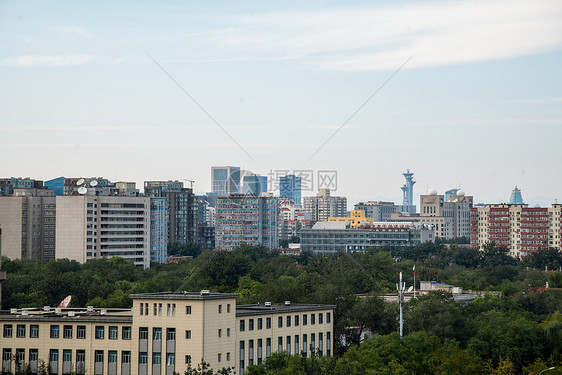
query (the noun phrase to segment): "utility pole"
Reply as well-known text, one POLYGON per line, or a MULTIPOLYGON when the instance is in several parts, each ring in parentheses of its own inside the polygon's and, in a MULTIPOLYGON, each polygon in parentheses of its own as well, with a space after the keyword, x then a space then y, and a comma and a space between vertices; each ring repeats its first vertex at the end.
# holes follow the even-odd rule
POLYGON ((404 337, 403 336, 403 312, 404 296, 405 282, 402 281, 402 272, 400 272, 399 277, 399 282, 397 285, 400 313, 399 321, 400 338, 404 337))

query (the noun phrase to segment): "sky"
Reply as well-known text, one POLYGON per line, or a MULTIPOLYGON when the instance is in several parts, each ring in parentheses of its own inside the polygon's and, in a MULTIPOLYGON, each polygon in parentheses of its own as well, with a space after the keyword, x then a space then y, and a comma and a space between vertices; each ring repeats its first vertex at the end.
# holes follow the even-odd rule
POLYGON ((362 200, 402 200, 403 171, 414 171, 415 197, 434 188, 440 193, 459 186, 478 203, 505 203, 516 184, 522 191, 525 203, 547 205, 562 197, 562 3, 558 0, 372 1, 293 1, 275 2, 253 1, 95 1, 0 1, 0 177, 29 177, 46 180, 57 177, 104 177, 114 181, 177 180, 195 180, 194 191, 210 191, 210 168, 214 165, 233 165, 270 177, 277 171, 337 171, 337 190, 332 194, 347 196, 350 203, 362 200))

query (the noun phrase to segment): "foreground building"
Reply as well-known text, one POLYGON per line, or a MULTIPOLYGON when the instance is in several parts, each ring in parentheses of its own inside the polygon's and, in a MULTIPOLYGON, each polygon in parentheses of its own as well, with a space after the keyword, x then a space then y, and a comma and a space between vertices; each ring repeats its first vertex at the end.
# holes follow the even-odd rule
POLYGON ((427 242, 434 242, 435 238, 433 232, 433 228, 422 224, 418 222, 374 222, 370 225, 364 225, 358 228, 353 228, 349 222, 321 222, 317 223, 310 229, 303 229, 301 235, 301 251, 311 251, 317 253, 335 253, 341 251, 353 252, 356 251, 364 251, 370 247, 381 246, 409 246, 416 245, 427 242))
POLYGON ((491 204, 484 207, 472 207, 470 222, 470 234, 471 246, 482 249, 487 243, 493 242, 498 245, 507 247, 511 256, 516 257, 524 257, 541 249, 552 247, 562 251, 562 242, 561 238, 562 232, 562 204, 553 204, 550 208, 530 207, 526 204, 491 204))
POLYGON ((233 367, 237 374, 243 374, 248 366, 261 363, 274 352, 302 353, 309 356, 312 349, 320 355, 330 355, 333 351, 333 319, 335 305, 292 304, 288 300, 283 304, 268 303, 256 305, 236 306, 236 295, 202 291, 198 293, 186 292, 140 294, 132 295, 133 308, 105 310, 93 309, 24 309, 1 312, 2 338, 0 345, 3 372, 14 372, 29 365, 31 372, 36 372, 43 362, 54 375, 74 372, 78 374, 141 375, 171 375, 175 372, 183 372, 189 363, 195 365, 202 359, 217 370, 223 367, 233 367))

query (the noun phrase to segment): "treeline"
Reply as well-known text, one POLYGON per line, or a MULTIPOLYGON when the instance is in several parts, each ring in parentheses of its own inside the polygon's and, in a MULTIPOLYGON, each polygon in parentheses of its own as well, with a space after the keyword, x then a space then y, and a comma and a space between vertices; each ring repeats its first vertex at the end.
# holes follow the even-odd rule
MULTIPOLYGON (((499 366, 512 367, 518 373, 560 361, 562 337, 562 292, 562 273, 543 271, 562 268, 562 255, 554 249, 541 250, 521 263, 505 254, 505 249, 491 245, 480 251, 457 247, 453 244, 424 244, 415 247, 374 249, 360 253, 342 253, 326 256, 304 253, 297 257, 283 256, 260 247, 242 246, 232 251, 206 251, 183 263, 160 265, 144 270, 120 258, 92 260, 84 264, 66 260, 41 261, 3 259, 3 269, 9 273, 3 287, 3 308, 57 306, 67 294, 73 296, 73 306, 128 307, 132 304, 127 295, 134 293, 209 289, 220 292, 235 292, 239 294, 239 304, 263 302, 267 301, 335 304, 334 331, 335 359, 306 359, 276 355, 277 365, 287 369, 300 366, 319 366, 329 373, 463 373, 452 371, 454 358, 470 359, 478 373, 493 373, 499 366), (435 293, 413 300, 406 305, 404 340, 396 339, 398 304, 384 302, 377 294, 394 293, 399 271, 403 272, 407 286, 412 285, 414 263, 417 280, 434 280, 468 289, 500 291, 502 296, 482 297, 471 303, 456 303, 450 295, 435 293), (426 372, 414 365, 422 360, 425 366, 434 368, 436 372, 426 372), (362 341, 363 333, 368 331, 376 335, 373 339, 362 341), (407 344, 423 346, 409 348, 407 344)), ((254 370, 269 373, 265 364, 254 370)))

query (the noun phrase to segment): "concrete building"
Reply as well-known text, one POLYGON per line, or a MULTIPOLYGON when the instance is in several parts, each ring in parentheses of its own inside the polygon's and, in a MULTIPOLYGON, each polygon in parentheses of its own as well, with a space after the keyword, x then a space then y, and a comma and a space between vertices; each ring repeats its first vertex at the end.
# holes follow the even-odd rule
POLYGON ((352 210, 349 217, 343 217, 329 218, 328 221, 331 222, 348 222, 351 228, 358 228, 365 225, 372 225, 375 220, 371 218, 365 216, 365 212, 362 210, 352 210))
POLYGON ((287 199, 281 198, 279 209, 279 238, 283 238, 288 239, 292 237, 300 237, 300 233, 303 228, 311 228, 311 214, 305 212, 303 208, 295 203, 292 199, 287 199))
POLYGON ((280 193, 280 198, 287 198, 293 201, 297 205, 301 206, 302 202, 301 201, 301 190, 302 178, 294 175, 288 175, 280 177, 279 187, 280 193))
POLYGON ((245 172, 242 179, 243 185, 243 194, 250 194, 260 196, 264 193, 267 193, 267 176, 262 176, 254 174, 250 172, 245 172))
POLYGON ((289 300, 283 304, 270 303, 242 306, 236 306, 236 294, 225 294, 203 291, 199 293, 185 292, 140 294, 132 295, 133 309, 36 309, 18 309, 0 314, 3 335, 0 345, 3 372, 13 372, 28 367, 35 373, 43 362, 53 374, 75 373, 80 374, 107 375, 171 375, 176 372, 183 373, 189 364, 196 367, 200 360, 207 361, 215 371, 225 367, 235 368, 237 374, 242 374, 249 365, 262 363, 274 352, 302 353, 311 356, 310 347, 320 356, 331 355, 333 351, 333 319, 335 305, 292 304, 289 300))
POLYGON ((14 189, 11 196, 0 196, 0 226, 3 230, 3 254, 11 259, 18 259, 27 258, 44 260, 55 259, 56 199, 52 190, 32 188, 34 189, 14 189))
POLYGON ((150 263, 167 263, 168 233, 169 214, 168 209, 168 201, 166 197, 150 197, 150 263))
POLYGON ((35 180, 28 177, 24 178, 18 178, 12 177, 10 178, 0 178, 0 196, 8 196, 13 194, 15 189, 44 189, 43 181, 35 180))
POLYGON ((240 186, 241 180, 240 171, 240 167, 230 166, 216 166, 211 168, 211 184, 212 192, 217 194, 219 196, 227 196, 231 194, 237 194, 241 193, 240 186))
POLYGON ((455 196, 450 196, 449 201, 445 201, 443 194, 439 196, 435 190, 431 190, 428 194, 420 196, 420 214, 410 214, 396 213, 391 215, 392 220, 402 220, 406 221, 415 220, 427 225, 433 226, 436 238, 450 239, 470 236, 470 213, 473 206, 473 197, 465 195, 464 191, 458 190, 455 196))
POLYGON ((197 242, 197 224, 198 200, 191 188, 184 188, 183 182, 177 181, 144 181, 144 192, 146 196, 155 197, 166 198, 168 207, 168 242, 178 242, 182 243, 197 242))
POLYGON ((365 217, 372 218, 376 221, 387 221, 391 220, 391 215, 396 212, 399 212, 399 206, 394 204, 394 202, 374 201, 369 201, 365 202, 360 202, 355 205, 355 210, 361 210, 365 212, 365 217))
POLYGON ((328 221, 328 218, 333 217, 343 217, 347 216, 347 197, 330 196, 330 189, 319 189, 317 196, 311 197, 304 197, 304 206, 305 212, 311 215, 311 219, 313 222, 322 221, 328 221))
POLYGON ((406 178, 406 183, 400 188, 403 192, 403 203, 400 207, 400 212, 412 214, 416 214, 416 207, 413 201, 413 186, 417 181, 413 181, 413 177, 414 173, 411 173, 409 169, 402 175, 406 178))
POLYGON ((491 204, 484 207, 476 207, 471 209, 470 228, 470 234, 471 246, 482 248, 488 243, 493 242, 498 245, 504 246, 509 250, 509 254, 514 257, 524 257, 541 249, 551 247, 562 250, 561 236, 562 232, 562 204, 553 204, 550 208, 530 207, 525 204, 491 204))
POLYGON ((427 242, 433 242, 435 239, 432 229, 418 222, 373 222, 372 225, 365 225, 360 228, 352 228, 349 222, 318 222, 310 229, 303 229, 301 235, 301 251, 311 251, 317 253, 335 253, 341 251, 346 251, 350 252, 359 251, 363 251, 370 247, 379 246, 407 246, 416 245, 427 242))
POLYGON ((6 271, 2 270, 2 230, 0 227, 0 311, 2 308, 2 284, 6 279, 6 271))
POLYGON ((85 195, 56 196, 56 257, 74 260, 82 263, 90 259, 117 256, 132 260, 137 266, 150 267, 150 197, 96 196, 94 191, 89 190, 85 195))
POLYGON ((227 197, 218 197, 216 207, 215 245, 216 249, 222 249, 229 250, 244 243, 252 245, 262 245, 270 249, 277 249, 279 245, 278 228, 278 221, 279 205, 278 198, 270 196, 258 197, 251 195, 234 194, 227 197))

